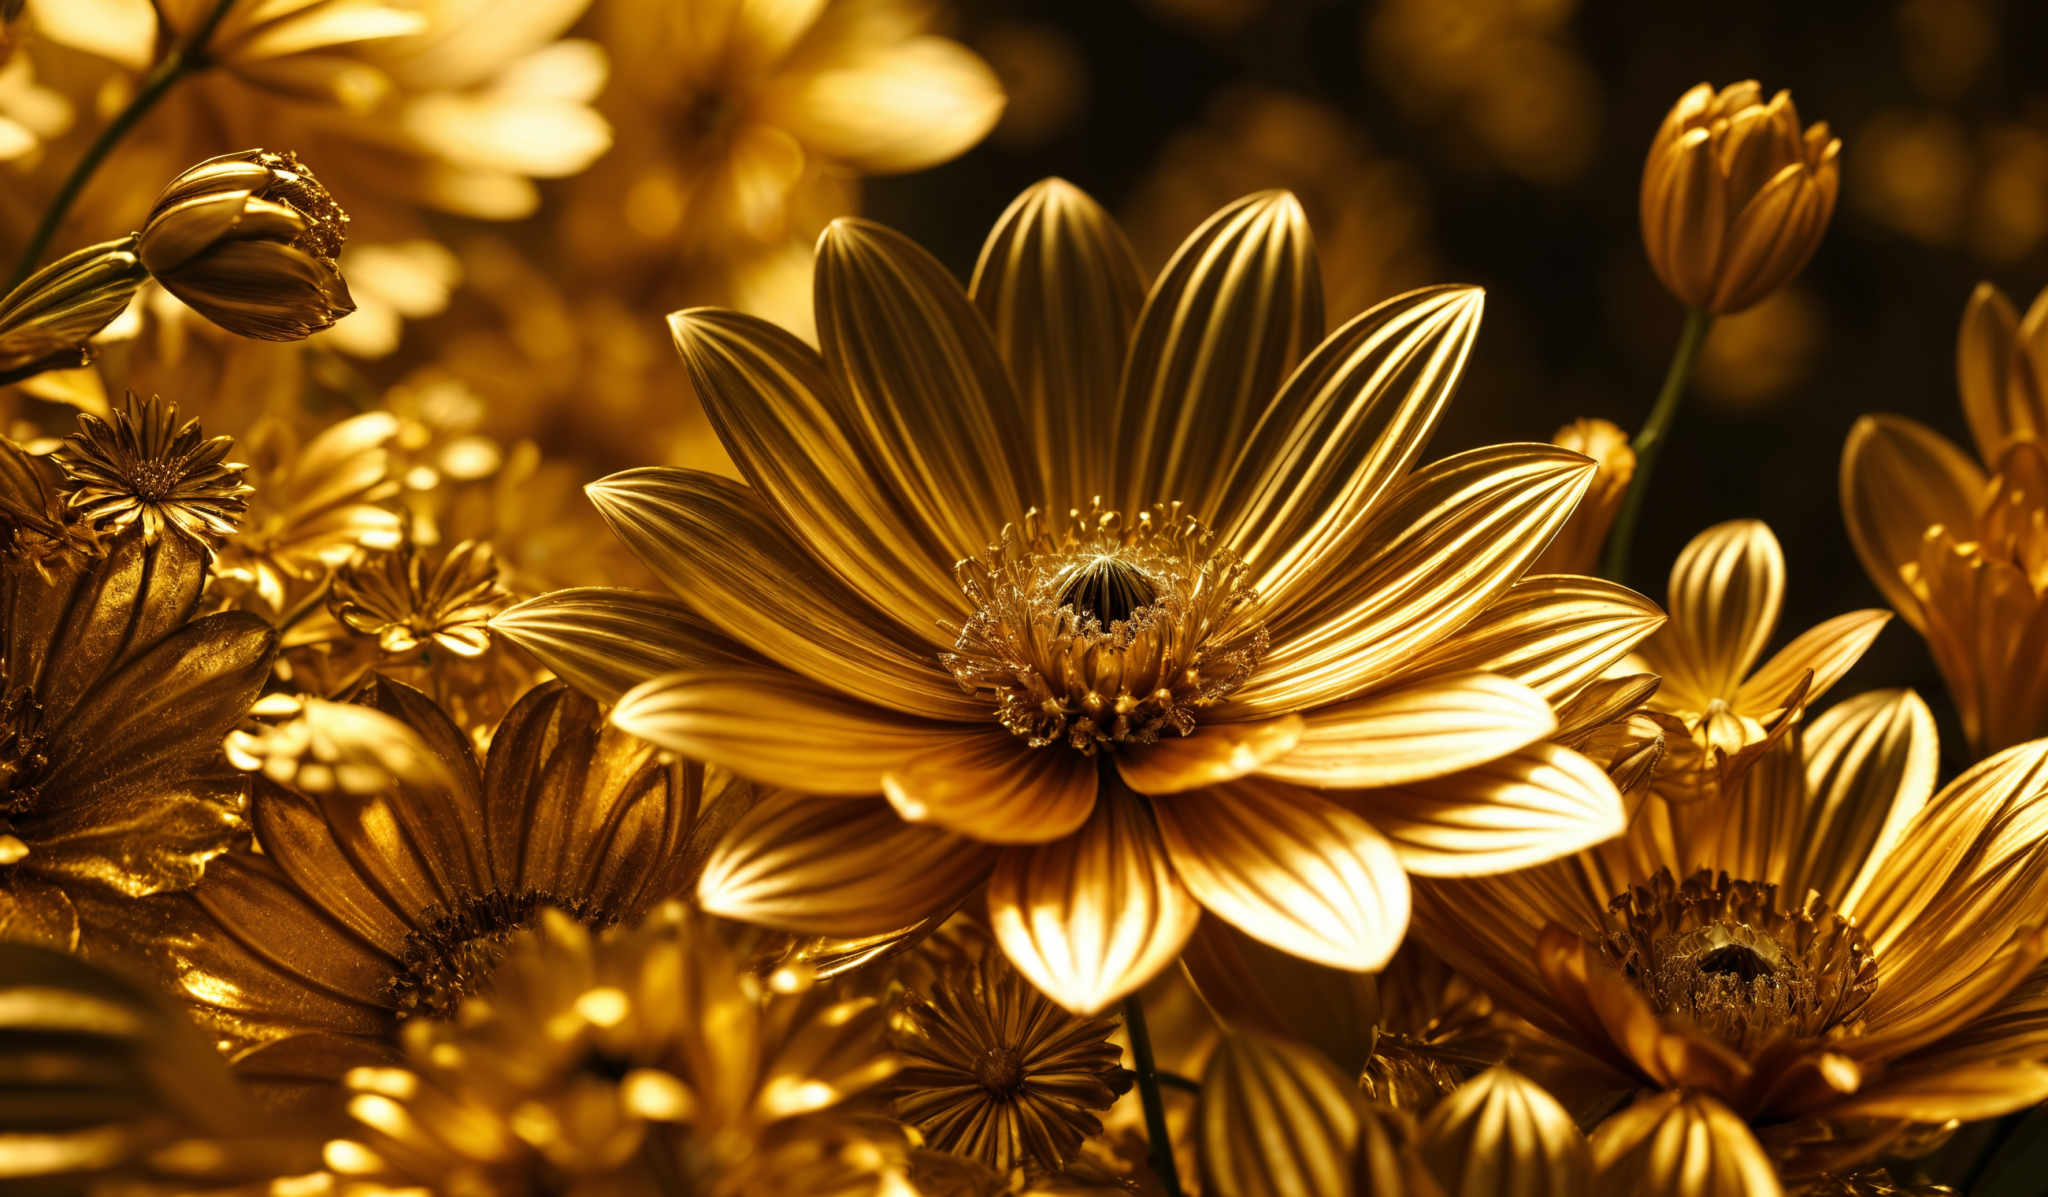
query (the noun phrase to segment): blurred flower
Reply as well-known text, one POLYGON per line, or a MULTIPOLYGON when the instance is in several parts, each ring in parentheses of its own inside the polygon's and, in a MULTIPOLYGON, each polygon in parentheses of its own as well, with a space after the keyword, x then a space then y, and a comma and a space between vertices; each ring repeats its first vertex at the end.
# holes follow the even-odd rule
POLYGON ((1840 142, 1822 121, 1803 131, 1788 91, 1780 91, 1766 104, 1756 81, 1743 81, 1718 91, 1703 83, 1685 93, 1667 115, 1646 156, 1640 196, 1642 234, 1651 264, 1666 288, 1685 305, 1724 315, 1748 308, 1792 279, 1817 249, 1832 215, 1839 184, 1840 142))
POLYGON ((434 240, 414 239, 403 242, 351 246, 342 253, 340 266, 357 306, 353 312, 341 319, 326 333, 324 343, 361 358, 378 358, 394 353, 401 343, 405 321, 420 321, 444 312, 462 275, 460 258, 434 240))
POLYGON ((1851 158, 1849 195, 1864 214, 1899 232, 1929 244, 1967 251, 1986 261, 2000 265, 2021 262, 2048 239, 2048 132, 2038 120, 1968 121, 1947 111, 1892 107, 1877 113, 1856 129, 1857 153, 1851 158))
POLYGON ((125 310, 148 275, 135 251, 134 236, 85 247, 40 269, 0 299, 0 372, 17 379, 44 369, 78 367, 90 358, 86 342, 125 310))
POLYGON ((178 536, 151 545, 133 528, 96 559, 73 554, 47 563, 45 576, 15 561, 0 565, 0 611, 6 614, 0 661, 0 937, 99 950, 124 945, 109 928, 127 913, 120 900, 193 885, 209 858, 227 849, 242 834, 242 783, 218 766, 221 738, 243 718, 267 673, 276 638, 257 618, 235 613, 194 618, 205 568, 204 549, 178 536))
POLYGON ((1611 422, 1600 419, 1578 419, 1556 431, 1551 443, 1593 459, 1597 470, 1593 481, 1568 522, 1529 570, 1533 574, 1558 573, 1595 574, 1601 549, 1635 470, 1635 457, 1628 434, 1611 422))
POLYGON ((1870 608, 1835 617, 1799 635, 1759 667, 1756 663, 1775 633, 1783 600, 1785 562, 1775 534, 1759 520, 1738 520, 1715 525, 1692 539, 1672 567, 1666 601, 1670 621, 1640 647, 1643 666, 1663 679, 1648 707, 1680 720, 1687 735, 1673 737, 1656 783, 1658 793, 1671 801, 1689 801, 1728 794, 1760 755, 1798 720, 1806 705, 1826 693, 1859 658, 1892 616, 1870 608))
POLYGON ((336 617, 353 632, 376 637, 381 652, 396 657, 442 649, 463 657, 481 656, 489 647, 488 620, 506 600, 490 545, 465 541, 434 557, 408 539, 392 550, 357 557, 336 573, 331 600, 336 617))
POLYGON ((1825 307, 1811 294, 1797 286, 1786 286, 1740 313, 1716 320, 1701 349, 1693 377, 1694 384, 1704 398, 1726 408, 1755 408, 1787 397, 1808 380, 1828 331, 1825 307))
POLYGON ((47 457, 32 455, 14 441, 0 436, 0 518, 0 570, 33 573, 46 584, 54 584, 54 569, 99 552, 98 537, 63 501, 61 472, 47 457))
POLYGON ((185 536, 206 551, 236 531, 246 510, 249 487, 243 480, 244 465, 226 460, 234 446, 230 436, 205 438, 197 420, 179 421, 179 407, 156 396, 142 402, 130 391, 110 423, 86 412, 79 416, 80 431, 67 437, 54 458, 64 471, 67 504, 98 529, 115 532, 139 524, 145 544, 153 544, 167 532, 185 536))
POLYGON ((957 904, 984 880, 995 937, 1023 974, 1066 1008, 1088 1014, 1133 991, 1174 960, 1205 909, 1286 951, 1352 971, 1384 965, 1405 928, 1406 870, 1462 872, 1536 861, 1616 833, 1621 799, 1590 761, 1541 742, 1556 726, 1550 706, 1519 677, 1542 671, 1584 682, 1627 648, 1566 626, 1533 657, 1514 658, 1533 625, 1487 619, 1574 505, 1593 471, 1583 458, 1544 446, 1484 448, 1410 472, 1477 332, 1479 293, 1447 286, 1390 300, 1325 337, 1306 220, 1291 196, 1265 192, 1226 207, 1193 235, 1149 292, 1116 225, 1082 192, 1052 180, 1019 197, 990 236, 969 295, 914 243, 877 225, 835 222, 818 252, 820 354, 782 330, 739 314, 699 308, 670 321, 699 394, 751 487, 690 470, 635 469, 588 488, 614 529, 697 618, 591 616, 584 596, 540 597, 497 616, 493 628, 615 706, 614 723, 682 754, 827 798, 777 795, 733 827, 698 884, 712 912, 809 934, 861 935, 957 904), (1515 818, 1485 815, 1512 793, 1515 818))
POLYGON ((358 1068, 347 1075, 357 1136, 329 1144, 326 1159, 336 1172, 453 1193, 798 1194, 844 1197, 881 1193, 902 1145, 871 1136, 855 1115, 897 1067, 884 1042, 884 1014, 876 999, 844 995, 783 976, 763 986, 748 975, 705 920, 672 902, 654 909, 639 926, 598 933, 552 909, 512 940, 487 997, 466 997, 451 1022, 414 1021, 404 1030, 405 1068, 358 1068))
POLYGON ((180 174, 159 196, 136 245, 142 264, 165 289, 210 320, 239 335, 264 340, 296 341, 326 328, 355 308, 337 263, 349 217, 295 156, 256 149, 212 158, 180 174))
MULTIPOLYGON (((2048 741, 2007 750, 1934 792, 1937 751, 1932 714, 1910 691, 1866 693, 1840 704, 1780 741, 1721 804, 1646 805, 1625 839, 1509 877, 1432 881, 1417 887, 1417 923, 1430 945, 1510 1011, 1600 1064, 1609 1075, 1582 1077, 1576 1096, 1592 1101, 1641 1086, 1670 1090, 1652 1109, 1688 1094, 1716 1099, 1748 1124, 1789 1178, 1842 1171, 1896 1146, 1911 1129, 2020 1109, 2048 1095, 2048 1069, 2038 1063, 2048 1031, 2036 985, 2026 979, 2048 950, 2032 914, 2047 895, 2048 741)), ((1595 1155, 1605 1169, 1615 1156, 1595 1135, 1595 1155)))
POLYGON ((230 763, 245 772, 260 773, 275 784, 317 798, 336 793, 365 799, 399 787, 456 789, 461 784, 421 736, 400 719, 368 706, 275 692, 258 700, 251 709, 251 719, 228 736, 223 747, 230 763))
POLYGON ((33 67, 27 55, 16 52, 6 55, 4 63, 0 63, 0 161, 25 168, 34 166, 46 144, 64 134, 72 125, 75 113, 73 104, 62 92, 43 85, 36 80, 33 67))

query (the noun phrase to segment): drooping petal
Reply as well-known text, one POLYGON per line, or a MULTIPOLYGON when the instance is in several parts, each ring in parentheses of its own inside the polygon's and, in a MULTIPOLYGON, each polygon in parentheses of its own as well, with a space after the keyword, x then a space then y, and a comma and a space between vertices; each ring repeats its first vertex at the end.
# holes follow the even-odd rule
POLYGON ((1895 846, 1902 831, 1934 793, 1939 754, 1934 719, 1925 702, 1910 690, 1868 692, 1840 703, 1811 721, 1801 733, 1806 764, 1805 820, 1786 846, 1795 856, 1795 866, 1783 885, 1790 894, 1814 890, 1838 908, 1852 904, 1895 846))
POLYGON ((1407 878, 1387 841, 1364 820, 1306 791, 1256 779, 1165 798, 1153 804, 1161 835, 1176 872, 1203 907, 1263 942, 1320 963, 1357 972, 1383 967, 1407 928, 1410 900, 1407 878))
POLYGON ((1708 1095, 1671 1091, 1647 1096, 1599 1125, 1591 1139, 1596 1175, 1593 1191, 1620 1194, 1683 1194, 1687 1197, 1781 1197, 1783 1190, 1774 1165, 1742 1119, 1708 1095))
POLYGON ((1214 522, 1228 516, 1218 508, 1228 466, 1288 375, 1323 335, 1322 293, 1306 219, 1298 200, 1286 192, 1266 192, 1244 197, 1217 212, 1185 241, 1154 285, 1138 320, 1118 400, 1112 460, 1119 464, 1118 506, 1127 513, 1164 501, 1184 501, 1197 518, 1214 522))
POLYGON ((1146 292, 1145 273, 1116 222, 1087 193, 1056 177, 1034 185, 1017 198, 998 220, 982 249, 969 292, 988 324, 1018 392, 1038 472, 1037 503, 1055 515, 1115 492, 1120 464, 1100 426, 1113 410, 1127 346, 1146 292))
POLYGON ((722 765, 749 778, 819 794, 880 795, 883 775, 921 755, 943 749, 976 731, 885 712, 844 698, 808 680, 774 667, 733 668, 715 671, 692 670, 661 676, 626 693, 614 708, 611 721, 626 731, 683 756, 722 765))
POLYGON ((1104 787, 1090 821, 1075 835, 1043 845, 1005 849, 988 883, 988 912, 995 939, 1027 979, 1064 1007, 1078 1013, 1094 1013, 1139 988, 1174 960, 1199 919, 1201 909, 1175 875, 1143 800, 1116 787, 1104 787))
POLYGON ((1394 786, 1439 777, 1493 761, 1550 735, 1558 726, 1552 707, 1532 689, 1500 676, 1486 673, 1464 673, 1426 679, 1306 713, 1304 731, 1293 749, 1259 770, 1262 774, 1307 787, 1345 789, 1394 786))
POLYGON ((1652 670, 1665 678, 1660 696, 1702 711, 1715 699, 1733 699, 1739 682, 1746 677, 1769 641, 1778 620, 1784 590, 1785 568, 1782 551, 1768 526, 1757 520, 1735 520, 1716 525, 1697 535, 1680 554, 1671 571, 1666 603, 1671 620, 1642 647, 1652 670))
POLYGON ((1811 670, 1812 679, 1804 694, 1809 702, 1821 696, 1856 663, 1893 616, 1887 610, 1871 609, 1849 612, 1825 621, 1801 634, 1775 654, 1737 689, 1731 706, 1744 713, 1763 714, 1782 706, 1786 695, 1800 684, 1801 676, 1811 670))
POLYGON ((1095 759, 1057 747, 1034 749, 1009 732, 999 729, 959 736, 946 746, 908 760, 883 776, 883 791, 900 816, 912 822, 929 823, 989 843, 1038 843, 1060 839, 1081 829, 1096 805, 1097 767, 1095 759))
POLYGON ((958 905, 988 873, 997 852, 943 830, 904 823, 885 802, 812 798, 792 793, 773 794, 745 815, 731 828, 706 863, 697 885, 697 900, 708 913, 801 933, 842 936, 876 935, 958 905))
POLYGON ((552 591, 508 608, 492 618, 490 628, 534 655, 558 675, 600 702, 614 703, 627 691, 655 677, 680 670, 761 667, 767 662, 706 622, 681 600, 633 590, 589 587, 552 591))
POLYGON ((1570 1114, 1538 1084, 1505 1066, 1495 1066, 1463 1083, 1430 1112, 1420 1131, 1422 1156, 1449 1194, 1465 1197, 1487 1194, 1502 1197, 1550 1197, 1587 1192, 1593 1167, 1587 1141, 1570 1114))
POLYGON ((1866 415, 1853 424, 1843 451, 1840 476, 1841 500, 1850 539, 1867 573, 1896 611, 1923 631, 1928 624, 1919 600, 1900 574, 1901 568, 1918 562, 1926 530, 1939 524, 1962 538, 1975 526, 1975 510, 1986 483, 1983 472, 1961 450, 1924 425, 1895 415, 1866 415))
POLYGON ((1631 589, 1601 579, 1569 575, 1527 577, 1510 588, 1507 593, 1404 670, 1402 675, 1420 677, 1477 670, 1500 675, 1525 684, 1553 704, 1566 701, 1662 626, 1666 617, 1654 603, 1631 589))
POLYGON ((952 158, 980 140, 997 121, 1006 103, 1002 87, 989 66, 969 49, 944 37, 920 36, 882 47, 865 46, 857 56, 841 55, 806 63, 771 89, 763 119, 794 134, 815 154, 839 161, 863 173, 891 173, 917 170, 952 158))
POLYGON ((1353 1086, 1328 1061, 1299 1043, 1258 1031, 1239 1029, 1225 1034, 1211 1057, 1202 1078, 1195 1139, 1205 1192, 1224 1197, 1305 1197, 1352 1192, 1353 1155, 1360 1129, 1359 1099, 1353 1086))
POLYGON ((1261 770, 1298 748, 1306 729, 1301 717, 1288 715, 1274 719, 1246 722, 1222 722, 1199 725, 1189 736, 1165 737, 1154 743, 1117 752, 1114 764, 1125 781, 1139 793, 1153 795, 1172 794, 1229 781, 1261 770))

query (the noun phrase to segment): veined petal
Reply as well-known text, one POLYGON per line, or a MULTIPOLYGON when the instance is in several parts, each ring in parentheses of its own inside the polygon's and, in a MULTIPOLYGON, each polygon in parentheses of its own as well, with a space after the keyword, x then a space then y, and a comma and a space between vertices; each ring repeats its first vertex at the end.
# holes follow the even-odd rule
POLYGON ((1420 1151, 1431 1170, 1453 1194, 1504 1197, 1551 1197, 1590 1192, 1591 1159, 1587 1141, 1570 1114, 1543 1087, 1505 1066, 1493 1066, 1462 1084, 1431 1111, 1421 1130, 1420 1151))
POLYGON ((700 471, 648 467, 615 474, 586 489, 616 533, 672 591, 735 640, 791 670, 835 690, 886 709, 942 719, 980 720, 987 714, 943 674, 929 645, 914 643, 815 562, 764 506, 756 492, 736 482, 700 471))
POLYGON ((1356 557, 1314 593, 1292 591, 1267 610, 1273 648, 1234 703, 1260 713, 1302 709, 1340 701, 1399 671, 1420 653, 1468 623, 1510 587, 1564 521, 1596 471, 1588 459, 1548 445, 1502 445, 1473 451, 1438 462, 1412 476, 1356 537, 1356 557))
POLYGON ((916 170, 947 160, 974 145, 994 126, 1006 103, 1003 90, 990 67, 967 47, 943 37, 923 36, 864 51, 857 57, 833 57, 780 81, 769 98, 767 119, 797 136, 812 153, 837 160, 863 173, 892 173, 916 170))
POLYGON ((1439 777, 1492 761, 1550 735, 1558 726, 1552 707, 1536 692, 1504 677, 1482 673, 1466 673, 1426 679, 1307 713, 1304 732, 1294 749, 1259 771, 1264 775, 1314 788, 1343 789, 1391 786, 1439 777))
POLYGON ((1683 1194, 1687 1197, 1781 1197, 1783 1190, 1771 1160, 1741 1118, 1706 1094, 1669 1091, 1647 1096, 1601 1124, 1590 1137, 1596 1172, 1594 1191, 1621 1194, 1683 1194))
POLYGON ((1948 1067, 1934 1060, 1920 1067, 1884 1072, 1876 1084, 1828 1108, 1828 1117, 1937 1123, 1953 1119, 1966 1122, 1993 1118, 2029 1108, 2048 1098, 2048 1065, 2031 1061, 2012 1061, 1948 1067))
POLYGON ((688 670, 659 677, 624 694, 612 712, 611 721, 625 731, 683 756, 725 766, 744 776, 817 794, 880 795, 884 775, 920 755, 946 748, 975 730, 906 717, 854 702, 779 668, 758 666, 711 671, 688 670))
POLYGON ((1247 196, 1221 209, 1184 242, 1153 287, 1138 320, 1119 397, 1112 461, 1119 463, 1118 507, 1128 513, 1162 501, 1182 500, 1198 518, 1218 522, 1228 515, 1218 508, 1227 467, 1290 372, 1323 335, 1322 291, 1305 215, 1293 195, 1275 191, 1247 196))
POLYGON ((1353 1085, 1314 1050, 1295 1042, 1258 1031, 1237 1029, 1226 1032, 1207 1064, 1202 1080, 1196 1139, 1204 1191, 1222 1197, 1302 1197, 1353 1192, 1352 1162, 1360 1131, 1359 1099, 1353 1085))
POLYGON ((759 656, 705 622, 682 600, 628 589, 588 587, 554 591, 515 605, 491 617, 490 628, 535 656, 567 682, 602 702, 613 703, 629 689, 660 675, 691 668, 716 670, 767 665, 759 656))
POLYGON ((800 933, 856 937, 893 931, 924 916, 955 907, 983 880, 996 857, 995 850, 941 830, 904 823, 885 802, 814 798, 787 792, 771 795, 734 824, 706 862, 696 890, 699 903, 708 913, 800 933))
POLYGON ((1099 424, 1114 407, 1127 344, 1146 294, 1146 275, 1114 219, 1084 192, 1061 179, 1047 179, 1026 190, 999 219, 983 247, 968 291, 987 322, 1017 390, 1038 471, 1039 505, 1056 514, 1113 492, 1119 481, 1109 438, 1099 434, 1099 424))
POLYGON ((1627 587, 1600 579, 1570 575, 1529 576, 1516 583, 1498 600, 1402 671, 1405 678, 1483 670, 1525 684, 1553 704, 1563 703, 1605 672, 1665 623, 1664 613, 1651 601, 1627 587))
POLYGON ((1952 443, 1918 422, 1891 415, 1868 415, 1856 420, 1845 443, 1840 474, 1841 501, 1850 538, 1867 573, 1896 610, 1923 631, 1927 622, 1919 600, 1901 576, 1901 567, 1919 561, 1923 537, 1929 528, 1942 524, 1958 537, 1967 537, 1975 526, 1976 507, 1987 481, 1981 469, 1952 443))
POLYGON ((1536 743, 1492 761, 1439 778, 1388 788, 1332 793, 1331 799, 1362 815, 1389 840, 1405 871, 1432 876, 1470 876, 1520 869, 1571 854, 1619 835, 1628 823, 1621 796, 1604 770, 1576 752, 1548 743, 1536 743))
POLYGON ((1270 600, 1294 586, 1310 587, 1345 563, 1337 550, 1402 478, 1421 451, 1454 391, 1479 325, 1484 293, 1479 288, 1446 286, 1412 292, 1381 303, 1327 337, 1295 371, 1239 450, 1220 492, 1214 517, 1228 531, 1231 547, 1257 569, 1256 589, 1270 600))
POLYGON ((1298 716, 1288 715, 1273 719, 1248 722, 1224 722, 1201 724, 1187 737, 1165 737, 1152 744, 1125 749, 1116 755, 1115 764, 1126 783, 1141 794, 1158 795, 1172 794, 1228 781, 1257 772, 1296 749, 1304 734, 1304 723, 1298 716))
MULTIPOLYGON (((1964 413, 1981 460, 1992 464, 2000 460, 2007 446, 2015 439, 2035 438, 2048 429, 2048 413, 2014 401, 2016 391, 2027 392, 2032 388, 2016 387, 2012 371, 2017 364, 2021 317, 1996 285, 1982 281, 1972 292, 1959 329, 1956 359, 1958 388, 1964 413)), ((2038 392, 2027 397, 2039 399, 2038 392)))
POLYGON ((1891 612, 1875 609, 1848 612, 1819 624, 1793 639, 1737 688, 1732 705, 1737 711, 1757 716, 1782 707, 1785 698, 1810 670, 1813 678, 1805 693, 1808 702, 1818 698, 1851 668, 1892 618, 1891 612))
POLYGON ((960 735, 946 746, 913 758, 883 776, 883 792, 901 817, 912 822, 929 823, 980 841, 995 843, 1039 843, 1059 839, 1080 830, 1097 804, 1097 760, 1056 746, 1036 750, 1005 730, 960 735))
POLYGON ((1641 221, 1652 264, 1668 290, 1690 305, 1704 304, 1712 296, 1724 250, 1728 202, 1726 185, 1721 177, 1710 135, 1705 129, 1692 129, 1678 136, 1675 143, 1649 161, 1641 194, 1641 221))
POLYGON ((1643 654, 1665 681, 1661 695, 1703 710, 1714 698, 1731 699, 1771 638, 1782 604, 1785 570, 1781 548, 1768 526, 1757 520, 1735 520, 1716 525, 1697 535, 1680 554, 1671 571, 1666 603, 1671 620, 1643 646, 1643 654))
POLYGON ((1798 861, 1783 886, 1790 894, 1814 890, 1839 909, 1854 903, 1897 843, 1901 832, 1934 793, 1939 754, 1934 719, 1926 704, 1911 690, 1872 691, 1843 701, 1811 721, 1801 733, 1806 764, 1805 824, 1788 838, 1798 861))
POLYGON ((839 417, 886 492, 896 495, 916 531, 940 556, 956 559, 981 551, 997 539, 1004 526, 1024 516, 1033 475, 1020 460, 1029 443, 1015 396, 986 325, 944 267, 909 239, 873 223, 843 218, 828 226, 818 244, 814 304, 824 359, 846 408, 839 417))
POLYGON ((1048 844, 1004 850, 988 885, 988 913, 996 940, 1026 978, 1061 1005, 1078 1013, 1093 1013, 1141 987, 1176 958, 1200 916, 1200 909, 1173 871, 1143 800, 1115 786, 1100 793, 1093 816, 1077 834, 1048 844))
POLYGON ((1374 1021, 1378 1007, 1375 976, 1327 968, 1266 945, 1221 919, 1203 919, 1184 948, 1181 961, 1204 1004, 1229 1026, 1265 1029, 1315 1047, 1331 1060, 1362 1061, 1369 1056, 1377 1032, 1374 1021))
POLYGON ((817 351, 787 332, 761 319, 735 312, 700 308, 671 314, 668 325, 711 423, 742 473, 780 519, 821 562, 880 613, 899 622, 913 640, 951 648, 939 624, 965 615, 962 596, 951 575, 953 560, 910 531, 911 524, 893 496, 879 486, 838 417, 845 409, 817 351))
POLYGON ((1163 799, 1152 805, 1172 866, 1202 906, 1261 941, 1316 962, 1353 971, 1371 971, 1384 966, 1406 931, 1410 904, 1408 881, 1387 841, 1364 820, 1307 791, 1271 782, 1248 780, 1163 799))

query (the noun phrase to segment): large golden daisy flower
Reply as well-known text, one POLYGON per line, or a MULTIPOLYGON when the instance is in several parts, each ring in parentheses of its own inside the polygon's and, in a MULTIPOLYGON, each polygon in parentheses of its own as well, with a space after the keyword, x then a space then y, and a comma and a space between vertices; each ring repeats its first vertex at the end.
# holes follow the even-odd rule
POLYGON ((2048 583, 2048 372, 2048 290, 2042 291, 2022 318, 1999 290, 1987 282, 1974 291, 1963 318, 1956 363, 1962 404, 1982 466, 1941 434, 1904 416, 1866 415, 1855 424, 1844 447, 1840 482, 1844 515, 1859 559, 1893 608, 1924 637, 1959 712, 1972 751, 1982 755, 2048 733, 2048 583))
POLYGON ((65 553, 39 570, 20 560, 0 560, 0 901, 0 937, 35 940, 69 948, 95 950, 120 946, 109 930, 123 914, 125 899, 193 885, 208 861, 245 833, 239 808, 246 784, 221 759, 221 739, 245 716, 268 672, 276 635, 254 616, 229 613, 194 618, 206 569, 203 548, 181 536, 167 536, 151 545, 138 527, 115 538, 102 558, 65 553))
POLYGON ((1935 793, 1936 745, 1932 715, 1910 691, 1865 693, 1830 709, 1767 753, 1718 819, 1674 840, 1643 819, 1627 839, 1517 874, 1419 885, 1417 924, 1432 946, 1514 1013, 1603 1064, 1616 1092, 1642 1086, 1709 1094, 1747 1121, 1789 1176, 1853 1167, 1918 1125, 1992 1117, 2048 1097, 2048 1007, 2030 973, 2048 952, 2039 912, 2048 896, 2048 742, 2038 741, 1995 755, 1935 793))
POLYGON ((1578 498, 1593 469, 1583 457, 1546 445, 1490 447, 1411 470, 1454 387, 1480 315, 1478 290, 1440 287, 1383 303, 1325 338, 1315 262, 1301 208, 1285 193, 1256 194, 1226 208, 1196 232, 1149 290, 1115 223, 1076 188, 1050 180, 1016 200, 990 237, 968 292, 908 239, 859 220, 835 222, 818 244, 816 303, 822 354, 781 329, 736 313, 698 308, 671 317, 678 347, 745 484, 686 469, 629 470, 588 488, 616 531, 693 615, 627 592, 569 591, 514 607, 493 624, 577 684, 618 702, 614 722, 669 749, 827 798, 776 797, 739 822, 705 870, 698 896, 713 912, 815 934, 866 934, 957 903, 985 878, 994 935, 1026 977, 1071 1010, 1093 1013, 1172 962, 1204 908, 1289 952, 1354 971, 1383 965, 1407 926, 1407 872, 1478 873, 1544 860, 1617 833, 1622 809, 1612 782, 1582 757, 1544 742, 1556 725, 1547 697, 1579 688, 1660 620, 1640 596, 1582 578, 1518 579, 1578 498))

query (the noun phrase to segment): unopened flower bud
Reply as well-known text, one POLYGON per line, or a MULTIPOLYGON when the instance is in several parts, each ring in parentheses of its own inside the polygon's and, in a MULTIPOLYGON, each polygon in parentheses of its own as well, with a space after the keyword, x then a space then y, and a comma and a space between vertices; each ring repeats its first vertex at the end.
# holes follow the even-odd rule
POLYGON ((349 217, 292 154, 252 150, 210 159, 180 174, 160 195, 139 237, 140 261, 167 290, 212 321, 239 335, 276 342, 304 339, 355 309, 337 264, 349 217))
POLYGON ((1558 430, 1552 443, 1593 459, 1598 471, 1574 512, 1528 572, 1532 574, 1595 574, 1601 550, 1635 471, 1635 456, 1628 435, 1616 425, 1603 419, 1578 419, 1558 430))
POLYGON ((0 300, 0 373, 19 378, 36 369, 83 365, 85 342, 124 310, 147 275, 136 253, 134 236, 83 248, 39 270, 0 300))
POLYGON ((1643 237, 1650 262, 1668 291, 1689 306, 1724 315, 1750 307, 1797 274, 1817 248, 1832 215, 1838 191, 1840 142, 1823 122, 1803 131, 1789 93, 1781 91, 1765 103, 1758 83, 1746 80, 1718 91, 1703 83, 1685 93, 1665 118, 1646 159, 1640 197, 1643 237))

